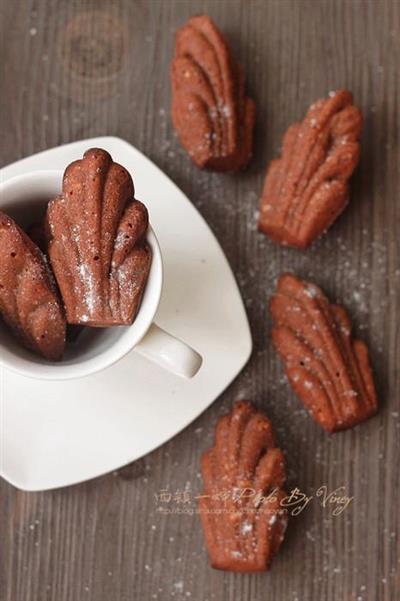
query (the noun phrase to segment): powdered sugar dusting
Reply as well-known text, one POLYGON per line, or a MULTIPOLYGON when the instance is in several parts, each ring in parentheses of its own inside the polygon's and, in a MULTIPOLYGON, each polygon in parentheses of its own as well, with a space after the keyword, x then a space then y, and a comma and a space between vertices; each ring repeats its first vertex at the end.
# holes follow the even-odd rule
POLYGON ((90 315, 96 310, 99 305, 100 300, 98 295, 96 291, 96 282, 93 273, 90 269, 87 264, 81 263, 78 268, 79 276, 85 291, 84 296, 84 301, 90 315))

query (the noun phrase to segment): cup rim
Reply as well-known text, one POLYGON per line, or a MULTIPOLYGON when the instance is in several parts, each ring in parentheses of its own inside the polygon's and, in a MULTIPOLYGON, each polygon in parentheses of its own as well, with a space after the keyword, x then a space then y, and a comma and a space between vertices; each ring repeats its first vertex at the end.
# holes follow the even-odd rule
MULTIPOLYGON (((152 323, 160 302, 163 280, 163 268, 162 257, 159 243, 152 227, 149 225, 146 237, 152 251, 152 259, 150 271, 138 313, 133 324, 129 326, 115 326, 124 329, 124 335, 116 339, 119 344, 115 343, 94 357, 86 359, 79 363, 62 365, 62 361, 54 363, 43 360, 39 362, 34 360, 35 355, 32 351, 32 360, 17 355, 0 340, 0 366, 20 375, 36 379, 49 380, 68 380, 88 376, 111 366, 121 359, 128 353, 143 339, 152 323), (143 320, 139 332, 135 331, 136 318, 142 313, 143 309, 147 309, 147 318, 143 320), (146 300, 146 293, 151 291, 151 295, 146 300), (118 353, 114 351, 118 345, 118 353), (143 305, 145 298, 147 305, 143 305)), ((50 177, 58 178, 62 181, 63 170, 37 170, 18 175, 4 182, 0 182, 0 211, 8 204, 3 193, 20 185, 28 185, 34 181, 49 181, 50 177)), ((21 200, 30 195, 21 192, 21 200)))

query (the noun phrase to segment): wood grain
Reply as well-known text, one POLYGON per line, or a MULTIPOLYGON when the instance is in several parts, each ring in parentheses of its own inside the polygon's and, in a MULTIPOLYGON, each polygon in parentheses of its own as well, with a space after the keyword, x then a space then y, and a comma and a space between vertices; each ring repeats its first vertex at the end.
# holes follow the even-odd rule
POLYGON ((16 0, 2 4, 1 33, 1 165, 65 142, 102 134, 118 135, 134 144, 172 177, 202 213, 218 237, 237 278, 246 303, 254 340, 254 354, 244 371, 214 405, 181 434, 160 449, 118 473, 63 490, 34 494, 17 491, 5 482, 0 482, 1 529, 0 596, 3 601, 163 601, 168 599, 202 601, 394 601, 400 598, 399 561, 400 336, 399 331, 400 266, 399 139, 400 4, 398 0, 216 0, 212 1, 58 0, 16 0), (174 493, 187 487, 194 494, 200 490, 199 457, 211 443, 214 420, 241 396, 255 401, 272 419, 289 466, 289 487, 298 486, 309 495, 325 483, 330 490, 343 485, 355 500, 336 518, 315 499, 298 517, 292 519, 285 543, 270 573, 242 576, 210 570, 197 515, 161 515, 155 497, 164 487, 174 493), (315 280, 334 298, 346 303, 358 332, 370 345, 381 405, 379 415, 355 430, 328 437, 313 423, 289 389, 269 338, 270 324, 265 306, 279 272, 289 269, 315 280), (266 164, 278 153, 282 133, 291 122, 301 117, 311 101, 338 87, 350 87, 365 116, 361 164, 352 180, 352 203, 328 234, 305 253, 274 246, 255 229, 255 217, 266 164), (247 75, 249 92, 257 101, 256 152, 248 171, 237 176, 203 173, 194 167, 178 144, 170 122, 169 62, 173 49, 173 31, 190 16, 203 11, 211 15, 228 38, 247 75))

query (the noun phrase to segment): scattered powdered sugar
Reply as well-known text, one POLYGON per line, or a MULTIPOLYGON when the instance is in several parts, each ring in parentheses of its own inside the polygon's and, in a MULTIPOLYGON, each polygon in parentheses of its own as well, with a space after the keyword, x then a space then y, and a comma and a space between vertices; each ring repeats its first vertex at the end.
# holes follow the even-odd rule
POLYGON ((241 531, 244 535, 252 531, 253 529, 253 525, 250 523, 246 521, 244 521, 241 528, 241 531))
POLYGON ((96 282, 93 274, 88 265, 84 263, 81 263, 78 268, 79 276, 81 280, 84 290, 84 301, 90 315, 98 307, 100 299, 96 291, 96 282))
POLYGON ((175 590, 182 592, 184 587, 184 582, 182 581, 177 581, 179 582, 175 582, 173 586, 174 586, 175 590))
POLYGON ((208 107, 208 114, 210 118, 210 119, 215 120, 218 116, 222 116, 223 118, 227 119, 231 117, 232 113, 231 107, 225 104, 219 104, 216 106, 212 106, 208 107))
POLYGON ((132 274, 127 272, 122 265, 117 272, 117 276, 118 282, 120 286, 123 291, 123 294, 132 299, 136 296, 139 286, 138 280, 132 276, 132 274))
POLYGON ((115 250, 119 250, 124 246, 126 239, 125 235, 126 236, 125 232, 121 231, 119 231, 115 240, 114 248, 115 250))
POLYGON ((231 109, 228 105, 224 104, 226 105, 219 106, 219 110, 222 115, 226 118, 228 118, 230 117, 232 113, 231 109))
POLYGON ((314 298, 317 297, 318 293, 319 292, 317 287, 312 285, 308 285, 308 286, 305 291, 305 292, 310 298, 314 298))
POLYGON ((74 224, 71 228, 71 237, 74 242, 78 245, 79 245, 81 236, 80 235, 80 228, 78 224, 74 224))

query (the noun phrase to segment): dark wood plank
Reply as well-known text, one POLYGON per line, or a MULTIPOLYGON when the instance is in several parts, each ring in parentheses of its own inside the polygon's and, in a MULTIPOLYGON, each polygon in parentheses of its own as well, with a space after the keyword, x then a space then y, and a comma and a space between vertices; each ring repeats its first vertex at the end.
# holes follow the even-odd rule
POLYGON ((221 242, 236 275, 247 306, 254 339, 254 354, 242 374, 206 413, 167 445, 122 471, 69 489, 33 494, 19 492, 6 483, 0 482, 2 559, 0 563, 0 588, 4 601, 126 601, 139 600, 254 601, 272 599, 283 601, 393 601, 400 598, 399 567, 399 520, 400 359, 399 346, 400 240, 399 131, 400 3, 396 0, 216 0, 212 1, 56 0, 16 0, 3 4, 0 37, 2 47, 1 94, 1 165, 61 143, 105 133, 121 136, 136 145, 172 177, 204 215, 221 242), (269 574, 246 576, 217 572, 209 569, 197 515, 160 515, 155 497, 163 489, 200 491, 199 460, 202 451, 211 444, 214 421, 240 396, 252 399, 267 412, 274 424, 289 467, 289 485, 312 495, 324 483, 331 489, 344 485, 354 500, 341 516, 334 517, 315 500, 291 523, 287 539, 269 574), (381 401, 379 416, 355 430, 328 437, 309 419, 284 381, 282 368, 270 344, 266 302, 278 273, 288 269, 310 277, 347 305, 360 335, 370 344, 381 401), (361 163, 353 180, 351 205, 326 236, 305 253, 275 247, 255 230, 255 216, 266 163, 279 151, 281 135, 291 121, 298 119, 313 100, 343 85, 351 88, 365 115, 361 163), (258 103, 255 155, 249 170, 238 176, 203 173, 193 167, 174 136, 169 115, 169 66, 175 29, 196 12, 210 13, 227 36, 246 71, 249 90, 258 103))

